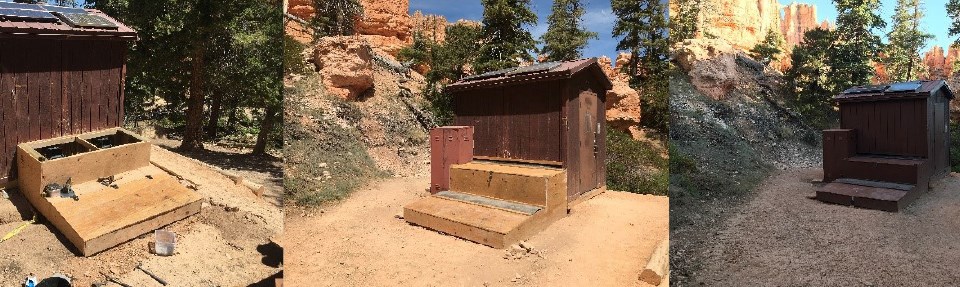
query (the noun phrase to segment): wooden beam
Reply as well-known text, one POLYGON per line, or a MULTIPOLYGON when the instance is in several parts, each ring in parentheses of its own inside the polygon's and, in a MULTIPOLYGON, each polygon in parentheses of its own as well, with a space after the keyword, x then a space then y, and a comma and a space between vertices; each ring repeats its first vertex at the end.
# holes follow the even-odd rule
POLYGON ((657 245, 650 257, 645 267, 639 275, 639 280, 658 287, 664 279, 665 280, 668 276, 669 268, 669 239, 664 239, 657 245))

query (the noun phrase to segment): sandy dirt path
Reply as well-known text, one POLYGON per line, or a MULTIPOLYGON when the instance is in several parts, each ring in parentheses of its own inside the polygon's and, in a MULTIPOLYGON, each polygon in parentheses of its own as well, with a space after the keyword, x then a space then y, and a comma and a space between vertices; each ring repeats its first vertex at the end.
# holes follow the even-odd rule
POLYGON ((357 192, 344 201, 320 211, 287 210, 284 237, 286 251, 285 282, 291 286, 642 286, 637 277, 658 241, 668 237, 668 199, 664 197, 614 192, 607 192, 575 207, 569 216, 553 224, 545 231, 528 240, 534 251, 517 258, 505 258, 507 251, 494 249, 411 225, 398 218, 404 205, 428 195, 424 188, 429 185, 427 178, 396 178, 379 181, 357 192))
POLYGON ((823 176, 821 169, 800 169, 785 171, 768 178, 760 187, 755 198, 729 219, 703 254, 703 267, 694 277, 707 286, 960 286, 960 272, 956 272, 956 266, 960 266, 960 176, 953 173, 903 211, 894 213, 827 204, 812 199, 815 193, 810 180, 823 176))

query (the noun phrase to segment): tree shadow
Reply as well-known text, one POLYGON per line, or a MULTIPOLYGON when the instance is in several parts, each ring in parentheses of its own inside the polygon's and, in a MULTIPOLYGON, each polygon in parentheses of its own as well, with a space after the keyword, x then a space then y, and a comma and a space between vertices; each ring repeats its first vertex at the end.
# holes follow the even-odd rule
MULTIPOLYGON (((256 249, 263 257, 261 261, 264 265, 275 268, 280 268, 283 261, 283 248, 273 242, 258 245, 256 249)), ((251 287, 269 287, 276 286, 276 280, 283 277, 283 272, 281 271, 273 275, 258 282, 248 285, 251 287)))
POLYGON ((225 169, 230 169, 265 173, 270 175, 269 181, 273 184, 278 186, 282 184, 283 171, 281 159, 272 155, 266 154, 262 155, 246 154, 209 150, 184 150, 162 146, 161 147, 178 154, 198 160, 205 163, 225 169))

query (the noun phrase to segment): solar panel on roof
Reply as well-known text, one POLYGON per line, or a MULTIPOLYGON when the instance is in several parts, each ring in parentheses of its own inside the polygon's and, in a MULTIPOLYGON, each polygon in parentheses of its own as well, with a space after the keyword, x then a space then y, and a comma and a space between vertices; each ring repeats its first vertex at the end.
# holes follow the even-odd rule
POLYGON ((13 9, 7 8, 0 8, 0 18, 18 20, 45 21, 52 21, 54 22, 58 20, 58 18, 48 12, 36 10, 13 9))
POLYGON ((546 71, 550 70, 560 65, 560 62, 549 62, 547 63, 543 63, 524 67, 516 68, 515 70, 505 73, 508 75, 512 75, 537 72, 546 71))
POLYGON ((56 15, 60 17, 63 21, 70 25, 74 27, 91 28, 119 28, 116 24, 96 15, 88 14, 86 12, 82 13, 64 13, 56 12, 56 15))
POLYGON ((0 8, 15 9, 42 10, 40 11, 44 10, 39 6, 41 5, 33 4, 18 3, 12 2, 0 2, 0 8))
POLYGON ((876 93, 885 91, 889 86, 885 85, 870 85, 866 86, 859 86, 848 89, 842 92, 845 94, 855 94, 872 93, 876 93))
POLYGON ((516 69, 515 67, 511 67, 513 68, 508 68, 489 72, 477 75, 469 76, 462 79, 464 81, 471 81, 501 76, 516 69))
POLYGON ((85 9, 79 8, 66 7, 49 5, 39 5, 41 8, 47 11, 53 12, 68 13, 87 13, 85 9))
POLYGON ((891 84, 889 88, 886 90, 889 92, 894 92, 915 91, 920 88, 921 84, 922 83, 918 81, 915 81, 911 82, 904 82, 891 84))

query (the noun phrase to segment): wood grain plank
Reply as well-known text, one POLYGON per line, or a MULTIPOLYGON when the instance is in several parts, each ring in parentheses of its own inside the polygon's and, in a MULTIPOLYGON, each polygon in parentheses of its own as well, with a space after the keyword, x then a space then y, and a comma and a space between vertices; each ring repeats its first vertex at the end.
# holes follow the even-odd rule
POLYGON ((52 88, 51 77, 52 64, 49 54, 51 54, 47 41, 37 41, 38 45, 35 50, 32 59, 35 66, 33 68, 38 70, 36 74, 37 80, 35 88, 38 89, 39 110, 36 120, 39 126, 39 135, 38 139, 49 138, 53 137, 52 128, 54 120, 53 113, 53 107, 51 103, 53 102, 51 88, 52 88))
POLYGON ((0 39, 0 153, 0 178, 8 178, 12 176, 13 159, 15 146, 12 141, 15 135, 7 136, 8 128, 15 120, 11 117, 10 108, 12 105, 13 94, 9 68, 7 63, 8 47, 7 41, 0 39))

